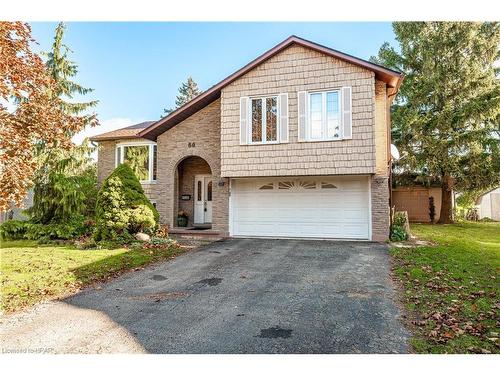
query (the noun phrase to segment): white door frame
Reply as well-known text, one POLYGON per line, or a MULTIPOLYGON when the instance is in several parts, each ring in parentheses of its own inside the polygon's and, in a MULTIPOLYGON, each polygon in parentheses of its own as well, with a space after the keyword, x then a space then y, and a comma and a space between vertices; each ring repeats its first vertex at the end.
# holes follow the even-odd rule
POLYGON ((212 181, 212 175, 208 174, 198 174, 194 176, 194 182, 193 217, 193 224, 208 224, 212 223, 212 213, 213 191, 213 181, 212 184, 212 200, 208 202, 208 194, 207 189, 208 183, 212 181), (201 197, 201 201, 198 201, 198 181, 202 181, 201 187, 202 187, 201 197))

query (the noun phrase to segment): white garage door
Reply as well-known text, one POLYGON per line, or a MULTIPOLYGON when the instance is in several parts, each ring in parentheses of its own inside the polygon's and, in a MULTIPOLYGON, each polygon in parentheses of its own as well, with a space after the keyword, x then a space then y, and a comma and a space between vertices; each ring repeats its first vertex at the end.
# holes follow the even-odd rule
POLYGON ((360 177, 318 177, 237 179, 231 180, 231 235, 236 236, 304 237, 351 239, 369 239, 370 234, 369 205, 369 181, 367 176, 360 177))

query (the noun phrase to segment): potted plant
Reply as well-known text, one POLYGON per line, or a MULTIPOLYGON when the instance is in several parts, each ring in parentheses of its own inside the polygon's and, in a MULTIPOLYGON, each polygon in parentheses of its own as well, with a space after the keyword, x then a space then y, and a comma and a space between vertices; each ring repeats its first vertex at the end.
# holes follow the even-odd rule
POLYGON ((183 211, 179 211, 177 219, 177 223, 178 227, 186 227, 188 223, 188 215, 183 211))

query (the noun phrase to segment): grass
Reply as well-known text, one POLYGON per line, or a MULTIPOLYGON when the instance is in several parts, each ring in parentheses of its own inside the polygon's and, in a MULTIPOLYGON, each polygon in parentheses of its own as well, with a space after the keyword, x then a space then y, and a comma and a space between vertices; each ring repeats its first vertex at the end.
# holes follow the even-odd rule
POLYGON ((32 305, 38 302, 63 296, 76 292, 81 288, 96 282, 105 280, 131 269, 141 267, 152 262, 172 258, 186 250, 176 245, 171 245, 160 248, 126 248, 90 250, 81 250, 69 245, 39 245, 34 241, 21 240, 19 241, 5 241, 1 243, 0 254, 1 309, 6 312, 12 312, 32 305))
POLYGON ((431 225, 417 224, 411 226, 412 233, 420 239, 432 241, 436 245, 412 248, 393 248, 391 252, 394 260, 394 272, 404 290, 404 302, 412 318, 411 324, 415 332, 412 344, 414 351, 420 353, 500 353, 500 331, 498 326, 500 306, 499 297, 500 243, 500 223, 474 223, 468 222, 450 225, 431 225))

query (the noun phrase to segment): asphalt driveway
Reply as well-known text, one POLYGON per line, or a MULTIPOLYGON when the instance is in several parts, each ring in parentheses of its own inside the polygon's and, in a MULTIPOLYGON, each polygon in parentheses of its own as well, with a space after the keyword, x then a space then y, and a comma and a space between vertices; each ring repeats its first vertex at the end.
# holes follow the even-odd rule
POLYGON ((42 304, 27 311, 2 318, 0 328, 3 352, 27 351, 77 353, 122 352, 172 353, 403 353, 407 351, 408 333, 401 324, 389 273, 389 257, 387 245, 375 243, 291 240, 234 239, 214 243, 170 261, 158 264, 141 271, 133 272, 64 300, 42 304))

